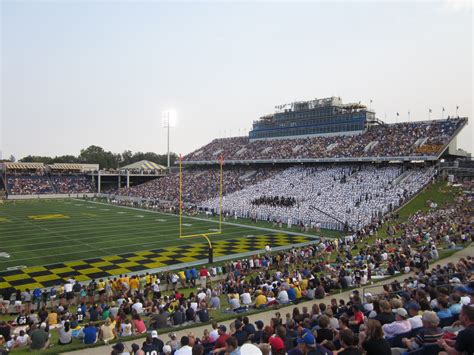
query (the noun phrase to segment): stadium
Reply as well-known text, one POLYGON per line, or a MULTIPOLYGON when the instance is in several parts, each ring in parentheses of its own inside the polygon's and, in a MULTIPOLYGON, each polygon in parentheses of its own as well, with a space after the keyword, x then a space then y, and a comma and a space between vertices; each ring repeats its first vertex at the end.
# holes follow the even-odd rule
MULTIPOLYGON (((76 318, 88 317, 98 330, 98 336, 107 343, 104 319, 116 317, 121 324, 110 337, 123 337, 127 308, 132 317, 134 335, 209 321, 209 313, 217 321, 230 315, 283 306, 322 297, 335 291, 364 286, 364 302, 375 296, 374 283, 411 270, 427 270, 430 263, 468 246, 472 238, 472 195, 474 166, 469 155, 456 147, 456 137, 468 124, 468 119, 463 117, 386 124, 363 104, 344 104, 340 98, 331 97, 276 106, 276 111, 255 121, 248 136, 217 139, 178 159, 168 168, 151 161, 144 160, 115 169, 103 169, 94 161, 79 163, 4 162, 1 166, 2 204, 0 208, 0 286, 2 297, 2 313, 15 315, 14 321, 2 327, 12 327, 18 331, 9 344, 13 352, 21 338, 18 332, 30 314, 43 310, 50 333, 63 322, 74 323, 75 329, 82 329, 76 318), (194 289, 200 301, 193 307, 194 294, 184 303, 180 299, 189 288, 194 289), (154 321, 154 316, 165 313, 170 317, 161 326, 154 321), (248 282, 236 283, 239 274, 251 276, 248 282), (264 269, 284 268, 273 277, 264 269), (147 317, 147 327, 141 331, 141 317, 147 317), (73 318, 67 317, 68 309, 77 309, 73 318), (114 300, 129 297, 117 308, 114 300), (290 263, 307 267, 291 270, 290 263), (385 252, 397 249, 401 252, 388 256, 385 252), (221 299, 230 305, 221 309, 221 299)), ((453 291, 452 279, 467 282, 472 264, 470 258, 462 271, 449 269, 448 279, 438 276, 453 291)), ((391 347, 404 347, 398 334, 388 341, 391 347)), ((383 288, 391 294, 401 285, 392 282, 383 288)), ((215 341, 203 345, 206 353, 215 348, 215 341)), ((346 317, 336 303, 332 314, 346 317)), ((453 315, 442 324, 450 325, 455 320, 453 315)), ((365 311, 357 306, 352 305, 352 312, 365 311)), ((357 334, 359 329, 350 322, 352 330, 357 334)), ((471 286, 463 286, 468 294, 471 286)))

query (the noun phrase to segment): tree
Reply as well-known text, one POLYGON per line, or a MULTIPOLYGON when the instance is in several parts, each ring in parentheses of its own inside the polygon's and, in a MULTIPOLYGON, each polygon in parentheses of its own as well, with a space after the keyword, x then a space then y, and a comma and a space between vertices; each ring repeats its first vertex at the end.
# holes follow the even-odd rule
POLYGON ((79 156, 79 161, 83 163, 92 163, 99 164, 100 168, 104 169, 118 168, 119 164, 119 154, 114 154, 111 152, 106 152, 103 148, 98 146, 92 145, 85 149, 82 149, 79 156))
POLYGON ((20 158, 20 162, 32 162, 48 164, 52 164, 53 162, 53 158, 45 156, 35 156, 29 155, 25 157, 21 159, 20 158))

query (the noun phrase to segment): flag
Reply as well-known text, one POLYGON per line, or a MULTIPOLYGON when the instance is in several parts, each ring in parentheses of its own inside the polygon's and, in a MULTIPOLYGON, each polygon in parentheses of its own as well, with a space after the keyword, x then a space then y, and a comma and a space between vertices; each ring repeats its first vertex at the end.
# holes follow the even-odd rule
POLYGON ((429 112, 430 113, 432 113, 432 109, 430 107, 429 112))
POLYGON ((399 116, 399 113, 397 111, 396 115, 399 116))
POLYGON ((442 109, 443 113, 445 110, 445 108, 443 106, 442 109))

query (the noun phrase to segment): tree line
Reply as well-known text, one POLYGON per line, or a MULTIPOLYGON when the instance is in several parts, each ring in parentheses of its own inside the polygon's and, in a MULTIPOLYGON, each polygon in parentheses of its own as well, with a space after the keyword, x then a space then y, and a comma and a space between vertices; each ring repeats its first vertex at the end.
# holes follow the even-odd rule
MULTIPOLYGON (((81 150, 79 156, 67 155, 53 157, 43 156, 37 156, 29 155, 19 160, 21 162, 41 162, 45 164, 64 163, 78 163, 99 164, 101 169, 115 169, 121 167, 143 160, 147 160, 165 166, 167 165, 167 154, 158 154, 151 152, 134 152, 127 150, 122 153, 114 153, 110 151, 106 151, 101 147, 93 145, 81 150)), ((171 165, 177 159, 177 155, 174 153, 170 153, 170 159, 171 165)))

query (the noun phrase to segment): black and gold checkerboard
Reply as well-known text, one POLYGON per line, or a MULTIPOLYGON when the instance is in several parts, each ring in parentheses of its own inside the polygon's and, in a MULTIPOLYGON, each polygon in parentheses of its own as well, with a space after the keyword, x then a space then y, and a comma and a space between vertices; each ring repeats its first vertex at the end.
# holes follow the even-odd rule
MULTIPOLYGON (((170 247, 97 258, 53 264, 42 266, 29 267, 24 269, 4 271, 0 273, 0 291, 7 288, 24 289, 44 288, 59 284, 72 277, 79 281, 86 281, 91 279, 106 278, 121 274, 126 274, 201 260, 208 258, 208 243, 197 243, 192 245, 170 247)), ((272 247, 289 246, 314 240, 309 237, 291 235, 280 233, 235 239, 221 240, 213 242, 214 257, 229 256, 235 254, 244 253, 263 249, 268 245, 272 247)))

